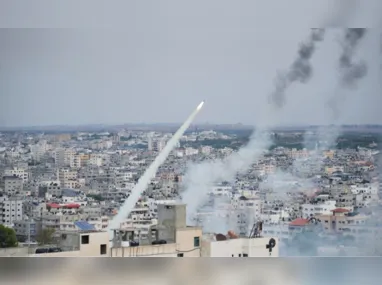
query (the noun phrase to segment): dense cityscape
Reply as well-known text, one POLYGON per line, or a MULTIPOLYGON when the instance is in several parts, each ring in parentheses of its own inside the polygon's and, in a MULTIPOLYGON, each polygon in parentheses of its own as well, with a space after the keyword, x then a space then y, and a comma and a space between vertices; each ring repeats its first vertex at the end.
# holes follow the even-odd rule
POLYGON ((328 128, 308 130, 277 130, 263 133, 269 140, 261 137, 250 138, 250 131, 236 128, 216 131, 193 128, 185 134, 167 159, 118 228, 109 229, 110 222, 131 194, 141 177, 172 136, 172 132, 125 129, 75 132, 1 132, 0 137, 0 222, 2 255, 15 256, 60 254, 58 256, 222 256, 316 256, 367 255, 378 256, 382 254, 382 229, 380 225, 380 195, 379 132, 343 131, 328 128), (247 239, 257 243, 252 250, 245 250, 247 239), (273 250, 269 249, 270 239, 277 241, 273 250), (239 157, 242 165, 233 167, 234 160, 239 157), (252 147, 254 152, 240 152, 248 146, 252 147), (109 236, 109 230, 114 230, 113 242, 109 236), (265 140, 254 146, 251 141, 265 140))

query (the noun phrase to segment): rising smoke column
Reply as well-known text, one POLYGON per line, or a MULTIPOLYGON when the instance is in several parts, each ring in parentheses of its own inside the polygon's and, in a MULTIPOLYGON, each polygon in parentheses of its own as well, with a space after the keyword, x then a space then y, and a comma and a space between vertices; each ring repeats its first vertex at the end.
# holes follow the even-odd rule
POLYGON ((271 141, 268 132, 262 130, 258 130, 251 135, 250 140, 247 145, 243 146, 239 151, 232 154, 225 159, 203 162, 198 164, 194 164, 189 167, 184 177, 183 184, 185 186, 185 190, 182 196, 182 201, 187 204, 187 216, 188 222, 191 222, 197 212, 200 205, 204 203, 208 197, 208 192, 215 183, 223 181, 233 181, 237 173, 246 170, 267 151, 271 144, 271 141))
POLYGON ((361 40, 363 39, 367 31, 365 28, 349 28, 345 30, 343 38, 341 43, 342 49, 342 53, 339 59, 339 69, 341 78, 341 83, 346 87, 354 87, 357 81, 358 81, 367 75, 368 69, 366 63, 362 60, 355 62, 353 58, 361 40))
POLYGON ((117 215, 113 219, 109 225, 110 234, 112 240, 113 236, 112 230, 119 228, 121 223, 127 218, 131 211, 135 206, 139 199, 139 198, 145 190, 150 182, 152 178, 154 178, 158 169, 165 161, 170 153, 175 147, 180 139, 188 128, 204 104, 203 100, 198 106, 182 125, 168 142, 163 150, 159 154, 140 179, 134 189, 133 189, 131 194, 119 210, 117 215))
POLYGON ((282 108, 285 103, 285 93, 289 86, 295 82, 306 83, 311 78, 313 70, 310 61, 315 51, 316 47, 316 43, 324 40, 325 29, 312 29, 309 38, 307 42, 301 44, 298 51, 298 55, 296 59, 293 63, 288 71, 277 76, 275 82, 275 90, 271 94, 270 99, 272 104, 278 108, 282 108))
MULTIPOLYGON (((218 160, 211 162, 207 162, 191 166, 186 173, 183 183, 186 189, 183 195, 183 202, 187 203, 187 218, 191 222, 199 207, 206 199, 209 188, 219 181, 232 181, 237 173, 246 170, 268 150, 272 143, 268 132, 270 125, 262 126, 261 130, 256 131, 250 138, 249 143, 243 147, 236 153, 223 160, 218 160)), ((311 33, 307 42, 300 45, 298 53, 298 57, 294 62, 287 73, 276 78, 276 89, 270 98, 272 105, 281 108, 283 107, 285 99, 285 91, 292 83, 298 81, 305 84, 312 75, 312 68, 310 64, 310 60, 315 50, 316 42, 321 42, 324 38, 324 29, 312 29, 311 33)))

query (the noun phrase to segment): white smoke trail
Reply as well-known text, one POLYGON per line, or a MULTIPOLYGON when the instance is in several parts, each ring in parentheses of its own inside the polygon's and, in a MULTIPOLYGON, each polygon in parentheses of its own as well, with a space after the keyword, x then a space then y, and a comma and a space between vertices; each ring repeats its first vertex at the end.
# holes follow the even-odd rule
POLYGON ((191 165, 187 171, 184 179, 185 191, 182 197, 183 202, 187 204, 187 216, 189 223, 196 213, 198 208, 207 198, 208 189, 216 183, 223 181, 231 181, 235 179, 236 174, 246 170, 267 151, 271 143, 269 133, 263 130, 257 130, 251 137, 249 143, 245 146, 225 159, 213 161, 208 161, 203 163, 191 165))
POLYGON ((201 102, 198 106, 187 119, 168 142, 165 147, 156 158, 143 175, 139 180, 128 199, 125 202, 119 210, 118 213, 110 223, 108 229, 112 240, 113 237, 113 229, 119 228, 121 223, 127 218, 133 208, 134 208, 140 197, 150 182, 152 178, 154 178, 158 169, 164 162, 167 158, 170 153, 174 148, 177 144, 179 140, 183 135, 190 125, 202 107, 205 102, 201 102))

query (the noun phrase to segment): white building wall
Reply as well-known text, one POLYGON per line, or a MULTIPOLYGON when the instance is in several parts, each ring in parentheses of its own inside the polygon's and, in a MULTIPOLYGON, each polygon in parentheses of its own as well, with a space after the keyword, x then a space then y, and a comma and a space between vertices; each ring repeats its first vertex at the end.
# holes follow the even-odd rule
POLYGON ((251 239, 243 238, 239 238, 237 239, 230 239, 223 241, 212 241, 203 244, 208 247, 209 257, 245 257, 242 255, 247 253, 248 257, 279 257, 279 250, 278 239, 274 238, 276 241, 276 246, 272 250, 271 256, 266 246, 269 242, 269 238, 255 238, 251 239))

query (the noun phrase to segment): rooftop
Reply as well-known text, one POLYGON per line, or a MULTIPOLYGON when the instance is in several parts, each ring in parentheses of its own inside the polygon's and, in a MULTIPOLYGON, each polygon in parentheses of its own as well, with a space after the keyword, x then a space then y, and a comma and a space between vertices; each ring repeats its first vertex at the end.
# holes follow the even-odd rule
POLYGON ((304 226, 308 224, 309 222, 309 220, 308 219, 298 218, 289 223, 289 226, 304 226))
POLYGON ((337 208, 331 211, 334 213, 347 213, 351 211, 343 208, 337 208))

